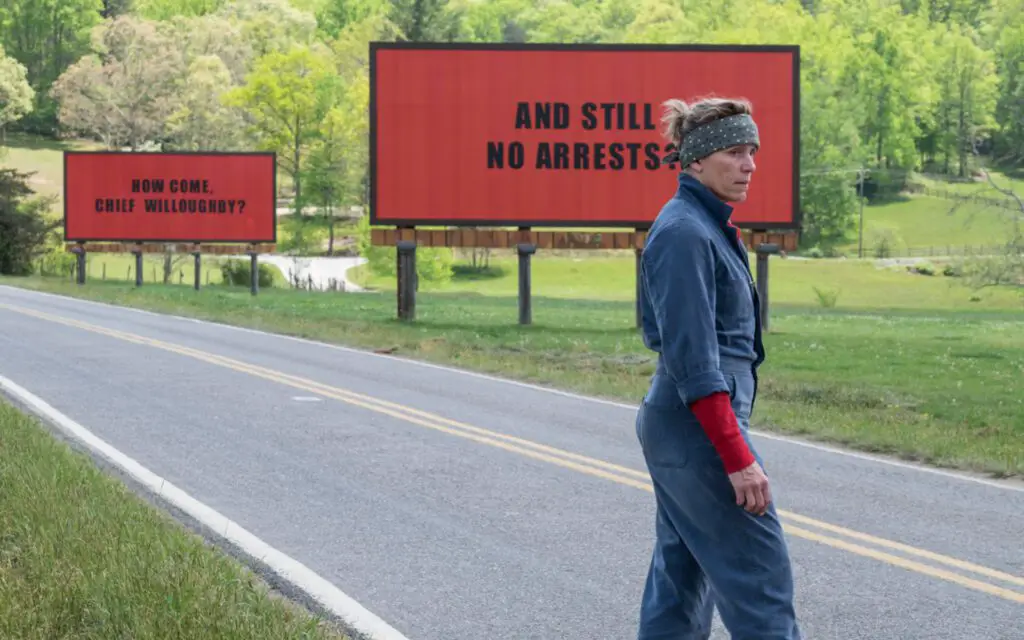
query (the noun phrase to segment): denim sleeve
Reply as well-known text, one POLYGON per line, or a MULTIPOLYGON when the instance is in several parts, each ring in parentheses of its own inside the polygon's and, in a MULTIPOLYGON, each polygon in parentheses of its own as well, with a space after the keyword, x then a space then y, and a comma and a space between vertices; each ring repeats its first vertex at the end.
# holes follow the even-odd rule
POLYGON ((715 265, 709 239, 677 225, 667 225, 656 236, 652 236, 642 255, 644 285, 656 323, 661 346, 663 364, 677 385, 679 396, 688 405, 715 392, 729 390, 719 367, 719 353, 715 317, 715 265))

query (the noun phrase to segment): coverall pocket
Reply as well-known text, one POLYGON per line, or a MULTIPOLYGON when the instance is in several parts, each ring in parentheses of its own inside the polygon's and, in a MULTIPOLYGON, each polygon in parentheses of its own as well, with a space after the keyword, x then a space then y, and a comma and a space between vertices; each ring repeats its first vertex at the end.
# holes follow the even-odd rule
POLYGON ((654 467, 686 468, 715 453, 713 447, 692 412, 679 400, 678 405, 668 404, 656 404, 646 398, 639 408, 636 424, 637 433, 647 464, 654 467))
POLYGON ((737 394, 737 382, 736 377, 733 373, 723 372, 723 376, 725 379, 728 390, 730 401, 735 401, 737 394))

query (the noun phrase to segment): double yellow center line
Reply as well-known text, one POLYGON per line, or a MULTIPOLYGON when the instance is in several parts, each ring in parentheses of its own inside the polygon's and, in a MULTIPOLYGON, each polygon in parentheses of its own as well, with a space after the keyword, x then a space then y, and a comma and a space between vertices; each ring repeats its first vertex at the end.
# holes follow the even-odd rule
MULTIPOLYGON (((646 472, 468 424, 414 408, 204 351, 25 308, 0 303, 0 308, 25 315, 181 355, 343 402, 427 428, 559 466, 590 476, 649 492, 653 491, 649 476, 646 472)), ((1024 593, 1005 585, 1024 586, 1024 578, 955 558, 846 528, 780 509, 778 513, 785 522, 785 533, 795 536, 1015 602, 1024 605, 1024 593)))

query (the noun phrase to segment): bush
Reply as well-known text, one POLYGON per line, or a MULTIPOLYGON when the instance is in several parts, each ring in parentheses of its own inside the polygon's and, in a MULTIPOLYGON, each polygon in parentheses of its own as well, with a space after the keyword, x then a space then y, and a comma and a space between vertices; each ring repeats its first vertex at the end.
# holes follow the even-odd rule
POLYGON ((67 252, 62 245, 54 245, 39 258, 36 263, 39 275, 46 276, 54 276, 69 277, 73 272, 76 267, 76 258, 75 254, 67 252))
POLYGON ((814 286, 813 289, 818 300, 819 305, 824 308, 835 308, 839 295, 839 291, 831 289, 827 290, 814 286))
POLYGON ((27 183, 32 174, 10 169, 0 169, 0 274, 22 276, 32 274, 34 259, 46 252, 47 239, 59 226, 60 222, 45 219, 44 213, 52 204, 53 200, 33 196, 34 192, 27 183))
POLYGON ((452 273, 453 279, 463 281, 472 281, 491 280, 501 278, 506 275, 508 270, 500 265, 474 266, 471 264, 458 263, 452 265, 452 273))
POLYGON ((869 237, 868 243, 875 258, 882 259, 888 258, 892 256, 893 251, 897 249, 901 241, 899 234, 894 230, 890 228, 872 230, 869 237))
POLYGON ((909 271, 922 275, 931 276, 935 275, 935 267, 926 261, 915 265, 907 266, 909 271))
MULTIPOLYGON (((251 269, 249 260, 230 259, 220 266, 224 283, 233 286, 249 286, 251 282, 251 269)), ((276 279, 284 280, 284 276, 276 266, 260 262, 258 266, 258 284, 260 288, 274 287, 276 279)))
MULTIPOLYGON (((368 215, 362 215, 356 228, 357 245, 360 255, 367 259, 367 267, 371 273, 381 276, 397 276, 397 249, 392 246, 374 246, 371 241, 371 231, 368 215)), ((447 247, 416 247, 416 274, 418 279, 434 283, 445 283, 450 281, 453 275, 454 249, 447 247)))

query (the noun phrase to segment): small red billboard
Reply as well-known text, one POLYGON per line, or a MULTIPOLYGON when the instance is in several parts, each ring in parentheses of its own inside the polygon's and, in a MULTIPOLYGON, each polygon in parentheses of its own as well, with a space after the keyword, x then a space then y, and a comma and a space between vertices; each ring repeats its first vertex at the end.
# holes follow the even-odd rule
POLYGON ((276 243, 276 155, 271 152, 69 152, 64 153, 64 235, 67 242, 105 241, 138 242, 276 243))

